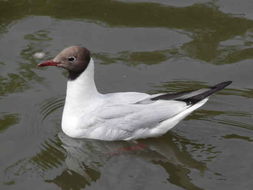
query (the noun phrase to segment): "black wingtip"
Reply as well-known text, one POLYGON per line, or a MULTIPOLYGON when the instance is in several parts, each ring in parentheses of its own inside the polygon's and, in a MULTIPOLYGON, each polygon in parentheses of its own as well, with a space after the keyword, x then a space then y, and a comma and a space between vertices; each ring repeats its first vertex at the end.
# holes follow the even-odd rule
POLYGON ((227 86, 231 84, 233 82, 231 81, 227 81, 223 82, 211 87, 208 88, 211 89, 201 94, 199 94, 195 96, 193 96, 189 98, 181 100, 182 101, 186 102, 188 105, 192 105, 197 103, 211 95, 218 91, 222 90, 223 89, 227 86))
POLYGON ((224 88, 232 83, 232 81, 226 81, 221 83, 220 83, 214 86, 210 87, 210 89, 217 89, 217 91, 224 89, 224 88))

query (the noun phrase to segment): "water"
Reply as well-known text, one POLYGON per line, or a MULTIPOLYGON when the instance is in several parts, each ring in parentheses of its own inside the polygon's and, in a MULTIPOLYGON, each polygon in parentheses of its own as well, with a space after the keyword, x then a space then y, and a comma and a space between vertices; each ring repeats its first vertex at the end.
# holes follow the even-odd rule
POLYGON ((253 189, 253 153, 252 149, 253 135, 253 117, 252 113, 253 103, 252 67, 253 55, 253 3, 249 0, 238 1, 234 0, 201 1, 197 0, 183 1, 146 0, 116 1, 103 0, 83 1, 43 1, 7 0, 0 2, 0 143, 0 189, 62 189, 66 190, 91 189, 143 189, 204 190, 220 189, 235 190, 239 189, 248 190, 253 189), (56 68, 37 68, 36 64, 55 55, 63 48, 74 44, 82 45, 90 49, 96 62, 96 81, 100 92, 137 91, 152 93, 161 92, 174 92, 202 87, 227 80, 234 80, 233 84, 226 89, 211 98, 207 104, 192 114, 175 128, 162 137, 131 142, 107 142, 92 140, 78 140, 69 138, 61 132, 60 123, 65 93, 66 73, 56 68), (43 60, 32 57, 35 52, 45 52, 46 56, 43 60))

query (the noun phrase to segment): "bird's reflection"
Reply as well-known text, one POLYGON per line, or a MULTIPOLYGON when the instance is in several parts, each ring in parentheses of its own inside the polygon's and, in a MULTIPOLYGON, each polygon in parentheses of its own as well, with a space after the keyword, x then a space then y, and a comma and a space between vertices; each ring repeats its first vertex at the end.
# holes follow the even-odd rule
MULTIPOLYGON (((108 170, 115 170, 114 173, 123 173, 127 171, 116 171, 125 168, 134 169, 136 159, 138 159, 138 163, 142 162, 141 167, 149 167, 150 164, 163 170, 165 170, 168 175, 168 181, 173 184, 182 187, 190 189, 201 189, 193 184, 188 176, 191 169, 196 169, 201 172, 205 171, 206 167, 205 163, 195 160, 187 150, 186 146, 193 145, 200 147, 203 146, 195 143, 185 138, 172 133, 170 133, 160 138, 126 142, 125 141, 113 142, 109 142, 85 139, 74 139, 70 138, 63 133, 59 133, 58 136, 62 143, 63 147, 66 151, 65 163, 68 168, 62 172, 62 174, 47 182, 55 183, 63 189, 79 189, 84 187, 94 181, 96 181, 108 170), (111 169, 107 169, 109 165, 111 169), (125 163, 127 165, 122 167, 125 163), (70 178, 74 180, 71 182, 70 178)), ((107 182, 110 183, 110 177, 107 182)), ((142 168, 144 172, 146 168, 142 168)))

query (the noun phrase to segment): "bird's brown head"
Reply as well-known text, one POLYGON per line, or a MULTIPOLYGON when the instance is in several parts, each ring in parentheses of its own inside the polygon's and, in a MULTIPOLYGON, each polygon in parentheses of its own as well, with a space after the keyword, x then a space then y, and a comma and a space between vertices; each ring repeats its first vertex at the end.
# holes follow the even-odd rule
POLYGON ((89 63, 91 58, 89 50, 83 47, 77 46, 73 46, 66 48, 59 53, 54 59, 43 62, 37 65, 40 67, 49 66, 54 66, 61 67, 69 71, 69 79, 72 80, 76 79, 87 67, 89 63))

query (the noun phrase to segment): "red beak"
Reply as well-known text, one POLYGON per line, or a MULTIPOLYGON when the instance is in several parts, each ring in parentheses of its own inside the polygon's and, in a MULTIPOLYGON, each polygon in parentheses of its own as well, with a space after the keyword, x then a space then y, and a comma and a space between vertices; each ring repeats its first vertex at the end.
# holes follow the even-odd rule
POLYGON ((37 65, 39 67, 52 66, 58 66, 59 63, 57 62, 51 61, 53 60, 50 60, 43 62, 37 65))

